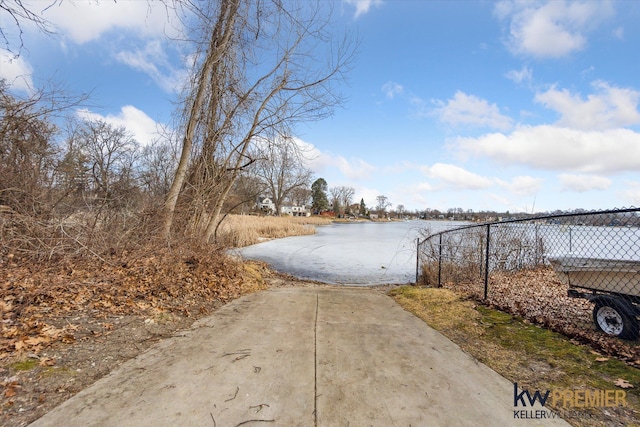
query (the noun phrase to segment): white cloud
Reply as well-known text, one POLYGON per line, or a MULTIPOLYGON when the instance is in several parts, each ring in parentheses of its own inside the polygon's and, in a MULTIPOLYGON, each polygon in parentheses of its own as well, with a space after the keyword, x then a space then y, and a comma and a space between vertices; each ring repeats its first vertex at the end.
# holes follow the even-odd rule
MULTIPOLYGON (((419 97, 415 95, 410 95, 408 99, 413 111, 412 115, 418 118, 423 118, 433 116, 433 112, 429 111, 429 107, 426 101, 419 97)), ((444 103, 437 101, 432 101, 432 102, 440 105, 444 105, 444 103)))
POLYGON ((362 15, 367 13, 372 6, 379 6, 382 4, 382 0, 344 0, 345 3, 352 5, 356 7, 355 18, 357 18, 362 15))
POLYGON ((614 29, 612 33, 615 38, 620 40, 624 40, 624 27, 618 27, 614 29))
POLYGON ((16 58, 14 54, 4 49, 0 49, 0 78, 5 79, 8 84, 14 89, 22 92, 29 93, 34 92, 34 87, 31 75, 32 75, 33 71, 30 65, 26 62, 22 56, 16 58))
POLYGON ((421 182, 416 185, 415 189, 420 192, 427 191, 431 191, 435 190, 435 189, 431 183, 427 182, 421 182))
POLYGON ((640 181, 625 181, 624 184, 623 189, 619 192, 619 196, 624 202, 627 205, 622 207, 640 207, 640 181))
POLYGON ((295 138, 296 143, 300 146, 304 157, 308 160, 309 166, 315 173, 323 173, 329 169, 336 169, 346 178, 356 181, 370 179, 376 168, 365 161, 361 159, 354 159, 348 160, 342 156, 332 154, 323 152, 313 145, 297 138, 295 138))
POLYGON ((121 62, 148 75, 166 92, 178 92, 182 87, 187 77, 187 73, 186 69, 177 69, 172 65, 167 56, 162 44, 159 40, 154 40, 147 43, 143 49, 138 49, 134 51, 121 51, 116 55, 116 59, 121 62))
POLYGON ((499 211, 504 211, 513 209, 513 205, 509 198, 493 193, 488 194, 489 199, 494 201, 488 205, 488 210, 499 211), (497 208, 496 205, 502 206, 504 208, 497 208))
MULTIPOLYGON (((101 39, 105 34, 117 32, 109 41, 109 46, 118 46, 119 52, 114 54, 116 60, 149 75, 166 92, 175 92, 180 89, 187 71, 174 68, 166 53, 169 45, 172 50, 180 45, 174 43, 167 45, 167 39, 178 40, 183 29, 181 21, 172 7, 168 7, 162 2, 141 1, 66 1, 56 2, 42 11, 42 16, 54 26, 57 33, 62 37, 61 44, 65 50, 69 41, 80 45, 101 39), (119 46, 126 45, 143 46, 136 49, 124 50, 119 46)), ((113 47, 103 47, 110 51, 113 47)))
POLYGON ((558 125, 582 129, 603 129, 640 124, 640 113, 637 108, 640 101, 640 92, 627 88, 614 87, 603 81, 595 81, 592 85, 597 93, 588 95, 586 99, 565 89, 559 90, 554 87, 545 92, 536 94, 535 101, 541 103, 547 108, 554 110, 561 115, 558 125))
POLYGON ((610 2, 606 1, 582 1, 570 2, 559 0, 544 2, 537 1, 529 2, 502 1, 495 5, 495 12, 497 16, 510 22, 507 44, 514 53, 529 55, 541 58, 559 58, 584 48, 587 43, 587 33, 594 29, 599 23, 611 16, 614 12, 610 2))
POLYGON ((446 188, 465 189, 477 190, 490 187, 494 184, 490 179, 468 171, 458 166, 450 164, 437 163, 431 166, 425 166, 421 168, 422 172, 429 178, 439 180, 444 184, 446 188))
POLYGON ((382 86, 382 90, 388 98, 392 99, 396 96, 402 94, 404 90, 403 86, 397 83, 389 81, 382 86))
POLYGON ((640 134, 628 129, 615 129, 600 131, 585 131, 544 125, 542 126, 519 126, 512 134, 493 133, 474 138, 459 138, 453 143, 462 154, 490 158, 502 164, 518 163, 540 169, 573 171, 585 173, 612 173, 626 171, 637 171, 640 164, 640 134))
POLYGON ((594 190, 606 190, 612 185, 612 180, 603 176, 580 174, 559 174, 559 180, 561 184, 561 189, 564 191, 584 192, 594 190))
POLYGON ((159 124, 149 117, 147 114, 133 106, 128 105, 121 108, 120 114, 116 115, 108 115, 104 116, 90 111, 86 109, 78 110, 77 114, 80 118, 88 120, 101 120, 106 122, 115 127, 123 127, 133 134, 135 138, 143 147, 151 144, 159 137, 159 124))
POLYGON ((382 171, 384 174, 391 175, 405 173, 409 171, 418 170, 420 169, 420 166, 412 163, 409 161, 403 160, 387 166, 382 167, 382 171))
POLYGON ((524 83, 528 85, 531 84, 533 77, 533 73, 531 69, 525 66, 524 66, 519 70, 511 70, 506 73, 506 77, 511 80, 518 84, 524 83))
POLYGON ((177 36, 181 28, 179 21, 162 2, 132 1, 122 1, 118 2, 110 1, 95 2, 89 1, 65 1, 59 2, 43 11, 42 16, 58 28, 58 32, 64 35, 77 44, 81 44, 97 39, 106 32, 117 29, 131 30, 143 36, 152 37, 177 36))
POLYGON ((504 130, 508 129, 512 126, 512 122, 510 118, 501 114, 498 107, 494 104, 489 104, 486 100, 458 91, 454 96, 445 103, 441 101, 435 101, 440 107, 434 110, 441 121, 453 125, 470 125, 504 130))
POLYGON ((529 196, 538 193, 542 185, 543 181, 541 178, 537 178, 529 176, 518 176, 513 178, 510 182, 506 181, 496 178, 496 182, 502 187, 514 194, 522 196, 529 196))
POLYGON ((331 156, 333 165, 338 168, 343 175, 349 179, 356 180, 365 180, 371 178, 372 175, 376 168, 365 161, 361 159, 353 159, 350 161, 341 156, 331 156))

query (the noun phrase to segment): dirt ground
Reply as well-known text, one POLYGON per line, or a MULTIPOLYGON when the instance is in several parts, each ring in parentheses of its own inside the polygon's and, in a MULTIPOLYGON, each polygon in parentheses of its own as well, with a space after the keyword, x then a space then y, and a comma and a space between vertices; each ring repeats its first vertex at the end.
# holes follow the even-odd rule
POLYGON ((85 260, 62 262, 47 265, 21 262, 10 257, 0 261, 0 426, 25 426, 128 360, 143 352, 159 340, 174 335, 227 302, 247 293, 266 288, 269 272, 264 264, 256 263, 242 263, 226 256, 220 251, 201 252, 186 250, 123 255, 99 262, 85 260))

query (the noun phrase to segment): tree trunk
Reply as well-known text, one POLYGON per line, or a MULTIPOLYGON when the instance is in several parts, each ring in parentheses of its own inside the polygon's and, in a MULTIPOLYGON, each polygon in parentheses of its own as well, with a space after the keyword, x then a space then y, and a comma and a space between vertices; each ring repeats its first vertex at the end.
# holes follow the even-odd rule
POLYGON ((173 223, 175 210, 179 196, 185 181, 192 149, 194 135, 198 119, 209 87, 208 83, 213 70, 222 56, 232 35, 240 0, 223 0, 220 7, 220 12, 214 29, 212 33, 211 38, 204 62, 196 83, 196 93, 192 104, 187 113, 188 119, 183 140, 181 156, 174 178, 166 199, 163 210, 163 222, 161 232, 161 237, 168 242, 173 223))

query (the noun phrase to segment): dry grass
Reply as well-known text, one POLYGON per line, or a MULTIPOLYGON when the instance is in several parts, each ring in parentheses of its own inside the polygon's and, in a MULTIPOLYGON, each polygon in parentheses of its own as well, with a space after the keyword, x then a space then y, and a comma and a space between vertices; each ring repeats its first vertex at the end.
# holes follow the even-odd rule
POLYGON ((228 247, 243 247, 258 243, 264 240, 294 236, 315 234, 315 226, 331 224, 331 220, 326 218, 314 217, 266 217, 242 215, 230 215, 222 223, 218 232, 218 243, 228 247))
POLYGON ((581 298, 570 298, 567 294, 568 287, 560 281, 552 269, 546 267, 512 272, 495 272, 490 275, 487 299, 483 299, 484 285, 476 274, 476 280, 443 281, 442 286, 458 293, 470 296, 483 304, 489 305, 533 323, 563 334, 582 343, 587 343, 595 350, 604 354, 618 358, 636 367, 640 367, 640 342, 622 340, 597 331, 592 320, 593 303, 581 298))

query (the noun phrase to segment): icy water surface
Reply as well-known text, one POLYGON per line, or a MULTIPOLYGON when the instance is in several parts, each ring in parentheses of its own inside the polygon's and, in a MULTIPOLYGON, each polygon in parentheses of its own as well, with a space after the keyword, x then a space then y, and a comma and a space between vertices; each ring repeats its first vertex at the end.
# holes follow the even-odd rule
POLYGON ((416 241, 420 231, 429 226, 432 232, 461 225, 461 222, 435 221, 407 221, 405 222, 367 222, 339 223, 327 226, 316 227, 317 234, 308 236, 302 236, 273 240, 237 250, 246 259, 262 260, 270 264, 273 269, 293 275, 300 278, 320 281, 335 284, 368 285, 415 282, 416 250, 416 241))

